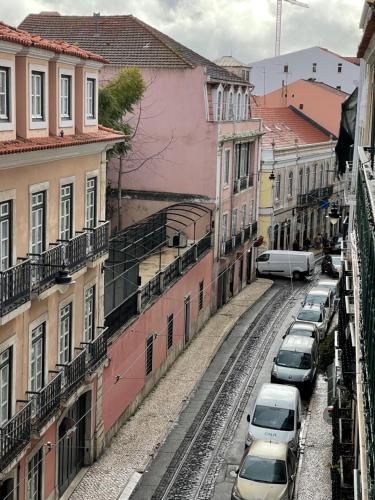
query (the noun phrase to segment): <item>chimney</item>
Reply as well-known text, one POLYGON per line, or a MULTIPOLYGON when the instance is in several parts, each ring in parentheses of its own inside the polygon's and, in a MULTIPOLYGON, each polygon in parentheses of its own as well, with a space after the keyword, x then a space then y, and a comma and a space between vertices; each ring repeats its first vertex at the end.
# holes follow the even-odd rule
POLYGON ((99 36, 99 22, 100 12, 95 12, 94 11, 93 16, 95 19, 95 32, 94 36, 99 36))

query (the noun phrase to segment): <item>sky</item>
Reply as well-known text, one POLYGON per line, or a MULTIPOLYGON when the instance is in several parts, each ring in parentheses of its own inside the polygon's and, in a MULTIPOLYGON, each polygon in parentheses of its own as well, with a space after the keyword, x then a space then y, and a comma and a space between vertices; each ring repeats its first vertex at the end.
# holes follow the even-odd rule
MULTIPOLYGON (((103 15, 128 14, 134 15, 211 60, 224 55, 232 55, 246 64, 274 55, 276 0, 77 0, 0 0, 0 20, 15 27, 30 13, 38 13, 42 11, 56 11, 66 15, 90 15, 94 12, 99 12, 103 15)), ((311 6, 307 9, 283 2, 283 11, 281 45, 281 54, 317 45, 339 53, 344 56, 355 55, 361 35, 359 22, 364 0, 303 0, 311 6)))

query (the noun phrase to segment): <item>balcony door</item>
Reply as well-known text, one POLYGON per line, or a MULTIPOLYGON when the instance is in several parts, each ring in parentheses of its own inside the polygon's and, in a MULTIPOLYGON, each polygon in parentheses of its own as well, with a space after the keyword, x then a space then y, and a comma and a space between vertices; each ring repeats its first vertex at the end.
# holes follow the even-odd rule
POLYGON ((60 309, 60 322, 59 326, 60 330, 59 335, 59 364, 66 364, 70 362, 72 358, 72 350, 71 346, 72 338, 72 304, 71 302, 66 305, 60 309))
POLYGON ((189 342, 190 338, 190 311, 191 307, 190 296, 189 296, 185 298, 184 305, 184 335, 185 345, 189 342))
POLYGON ((12 382, 11 378, 12 372, 12 349, 11 347, 0 353, 0 427, 4 425, 8 421, 11 416, 11 388, 12 382))
POLYGON ((8 201, 0 204, 0 271, 3 271, 7 269, 11 266, 11 203, 12 202, 8 201))
POLYGON ((46 198, 46 194, 45 190, 40 192, 32 194, 31 205, 31 253, 36 254, 41 254, 45 249, 45 232, 46 210, 45 206, 46 198))
MULTIPOLYGON (((86 184, 86 208, 85 227, 92 229, 96 227, 97 223, 97 177, 87 179, 86 184)), ((88 253, 90 254, 93 248, 94 240, 93 233, 89 230, 88 237, 88 253)))
POLYGON ((44 380, 45 376, 44 372, 45 352, 45 321, 40 325, 31 331, 31 337, 30 362, 30 391, 37 392, 41 390, 44 386, 44 380))

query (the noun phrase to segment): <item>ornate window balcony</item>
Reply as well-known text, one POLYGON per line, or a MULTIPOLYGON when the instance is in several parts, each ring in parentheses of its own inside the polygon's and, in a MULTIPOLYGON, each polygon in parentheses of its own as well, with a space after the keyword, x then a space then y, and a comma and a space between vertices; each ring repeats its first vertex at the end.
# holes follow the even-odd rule
POLYGON ((29 443, 31 439, 32 426, 31 417, 32 402, 28 401, 22 409, 17 412, 11 419, 0 428, 0 471, 4 470, 22 451, 29 443))
POLYGON ((0 324, 3 324, 1 319, 21 306, 29 301, 31 296, 30 259, 26 259, 21 262, 3 271, 0 271, 0 324))

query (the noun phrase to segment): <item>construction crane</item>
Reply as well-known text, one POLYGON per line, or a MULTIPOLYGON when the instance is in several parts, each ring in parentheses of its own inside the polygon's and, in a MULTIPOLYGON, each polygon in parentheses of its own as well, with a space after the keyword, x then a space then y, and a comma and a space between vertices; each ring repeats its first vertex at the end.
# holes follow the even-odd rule
POLYGON ((306 8, 309 8, 309 5, 305 3, 298 1, 299 0, 277 0, 276 26, 276 35, 275 52, 275 56, 279 56, 280 54, 281 29, 282 7, 282 5, 283 1, 290 3, 290 4, 306 8))

